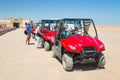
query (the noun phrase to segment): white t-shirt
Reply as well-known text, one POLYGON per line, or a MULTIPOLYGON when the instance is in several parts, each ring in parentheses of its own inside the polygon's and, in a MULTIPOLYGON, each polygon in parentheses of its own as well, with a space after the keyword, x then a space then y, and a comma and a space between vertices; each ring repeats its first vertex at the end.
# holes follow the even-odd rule
POLYGON ((35 33, 37 34, 40 29, 39 25, 36 29, 35 33))

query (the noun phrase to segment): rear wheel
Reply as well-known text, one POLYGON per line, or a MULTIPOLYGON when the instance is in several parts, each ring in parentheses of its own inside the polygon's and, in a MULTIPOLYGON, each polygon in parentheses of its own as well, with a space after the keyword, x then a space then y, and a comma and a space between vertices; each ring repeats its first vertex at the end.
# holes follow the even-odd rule
POLYGON ((104 67, 106 62, 105 57, 103 53, 98 53, 96 61, 96 65, 97 67, 102 68, 104 67))
POLYGON ((46 51, 49 51, 50 49, 50 43, 46 41, 45 40, 44 47, 46 51))
POLYGON ((64 54, 62 57, 62 62, 63 68, 68 71, 74 70, 73 69, 73 59, 70 54, 64 54))

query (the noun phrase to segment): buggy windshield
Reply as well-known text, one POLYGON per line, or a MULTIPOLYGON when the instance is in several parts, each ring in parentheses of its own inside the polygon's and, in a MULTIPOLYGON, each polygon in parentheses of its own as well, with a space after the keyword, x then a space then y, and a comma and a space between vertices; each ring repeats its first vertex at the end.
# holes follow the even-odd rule
POLYGON ((56 25, 57 20, 42 20, 43 26, 44 28, 49 30, 53 31, 56 25))
POLYGON ((92 36, 93 37, 97 36, 96 30, 93 22, 91 19, 83 19, 69 20, 70 19, 66 20, 62 23, 64 23, 63 29, 64 29, 62 33, 62 34, 66 34, 66 36, 72 36, 77 35, 81 35, 84 36, 82 35, 88 36, 92 36))

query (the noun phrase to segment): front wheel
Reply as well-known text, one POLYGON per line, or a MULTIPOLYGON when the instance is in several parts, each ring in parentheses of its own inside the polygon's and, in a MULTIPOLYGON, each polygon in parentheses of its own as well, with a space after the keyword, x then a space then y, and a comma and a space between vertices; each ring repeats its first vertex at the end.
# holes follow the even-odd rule
POLYGON ((45 42, 44 47, 46 51, 49 51, 50 49, 50 43, 46 41, 45 42))
POLYGON ((70 71, 73 70, 73 59, 70 54, 64 54, 62 57, 62 63, 63 67, 66 71, 70 71))
POLYGON ((52 57, 55 58, 57 57, 56 54, 55 46, 54 44, 53 49, 52 57))
POLYGON ((98 53, 96 60, 96 66, 99 68, 103 68, 105 66, 106 62, 106 61, 105 57, 103 53, 98 53))

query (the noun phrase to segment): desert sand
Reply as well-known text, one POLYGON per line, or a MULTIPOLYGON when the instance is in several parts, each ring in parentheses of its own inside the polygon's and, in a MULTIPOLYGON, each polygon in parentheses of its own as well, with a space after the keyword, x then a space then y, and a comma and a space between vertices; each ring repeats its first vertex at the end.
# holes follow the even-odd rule
POLYGON ((50 51, 46 52, 43 48, 39 49, 36 49, 34 44, 34 40, 32 38, 31 41, 32 45, 26 45, 25 42, 26 37, 23 32, 24 29, 18 29, 14 31, 7 33, 4 35, 0 36, 0 80, 120 80, 120 38, 120 26, 105 26, 101 25, 103 26, 97 26, 97 27, 99 38, 105 45, 106 49, 103 53, 105 54, 106 60, 107 61, 104 69, 99 69, 90 64, 83 65, 79 64, 74 67, 74 71, 70 72, 65 71, 62 66, 58 59, 52 58, 52 51, 50 51))

